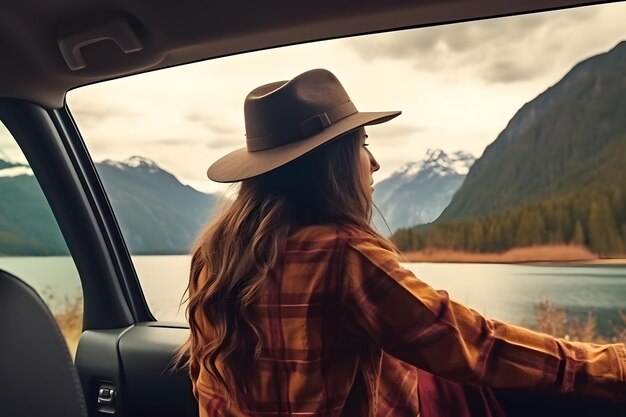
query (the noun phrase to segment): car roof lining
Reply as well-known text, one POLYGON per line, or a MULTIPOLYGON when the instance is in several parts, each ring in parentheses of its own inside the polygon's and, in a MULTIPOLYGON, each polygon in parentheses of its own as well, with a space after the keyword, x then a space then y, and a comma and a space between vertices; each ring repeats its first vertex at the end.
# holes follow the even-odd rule
POLYGON ((497 0, 362 0, 354 4, 329 0, 319 0, 310 4, 283 0, 270 0, 263 2, 189 0, 183 3, 164 0, 119 0, 115 2, 100 0, 57 0, 53 2, 42 0, 5 1, 0 18, 0 49, 3 63, 0 67, 0 96, 27 100, 49 108, 61 108, 67 90, 96 82, 177 65, 244 52, 312 41, 405 28, 425 26, 601 3, 606 1, 546 0, 505 1, 497 0), (141 44, 141 50, 125 54, 110 38, 88 44, 80 49, 87 67, 71 71, 61 52, 59 41, 80 33, 96 33, 111 21, 124 21, 141 44))

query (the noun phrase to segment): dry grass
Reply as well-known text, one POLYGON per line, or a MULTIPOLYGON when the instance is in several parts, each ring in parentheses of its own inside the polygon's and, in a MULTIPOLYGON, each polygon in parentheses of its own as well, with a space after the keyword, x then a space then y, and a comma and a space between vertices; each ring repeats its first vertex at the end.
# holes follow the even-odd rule
POLYGON ((620 311, 619 313, 622 323, 615 324, 610 321, 611 328, 614 334, 614 341, 620 341, 626 344, 626 312, 620 311))
POLYGON ((552 302, 546 299, 535 303, 535 311, 536 325, 532 326, 536 330, 557 337, 575 341, 601 343, 626 343, 626 313, 619 311, 619 313, 622 323, 615 323, 609 322, 613 334, 607 338, 598 333, 598 320, 596 315, 593 311, 589 311, 586 318, 582 320, 578 318, 570 319, 564 309, 554 305, 552 302))
POLYGON ((73 359, 76 351, 79 338, 82 332, 83 320, 83 300, 81 295, 70 296, 66 296, 62 299, 58 299, 51 289, 45 289, 41 295, 44 300, 50 308, 65 339, 73 359))
POLYGON ((544 246, 521 247, 512 249, 502 253, 475 253, 442 249, 428 249, 420 251, 404 252, 404 258, 410 262, 438 262, 461 263, 514 263, 537 262, 593 262, 599 260, 599 256, 591 252, 586 248, 582 246, 572 245, 542 245, 544 246))
POLYGON ((68 307, 65 311, 55 314, 53 314, 66 340, 67 346, 73 358, 76 352, 78 341, 82 332, 83 318, 83 310, 82 297, 78 297, 68 302, 68 307))

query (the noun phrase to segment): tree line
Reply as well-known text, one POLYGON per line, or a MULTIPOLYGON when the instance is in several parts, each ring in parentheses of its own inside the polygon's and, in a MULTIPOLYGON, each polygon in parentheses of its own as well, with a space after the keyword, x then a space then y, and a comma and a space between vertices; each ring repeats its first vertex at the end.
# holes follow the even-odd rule
POLYGON ((519 205, 491 215, 440 222, 396 230, 392 238, 400 250, 447 249, 471 252, 503 252, 516 247, 555 244, 572 244, 585 246, 602 256, 626 253, 626 186, 622 184, 611 184, 601 187, 588 188, 519 205))

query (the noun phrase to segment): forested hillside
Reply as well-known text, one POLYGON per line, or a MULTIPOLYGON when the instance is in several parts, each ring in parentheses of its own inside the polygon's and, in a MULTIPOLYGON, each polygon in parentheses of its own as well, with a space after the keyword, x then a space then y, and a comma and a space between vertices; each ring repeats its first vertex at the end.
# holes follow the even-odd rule
POLYGON ((574 192, 553 197, 534 203, 528 203, 496 214, 468 219, 463 219, 435 224, 428 228, 399 229, 392 237, 401 250, 419 250, 427 248, 439 248, 473 252, 501 252, 516 247, 566 243, 585 246, 602 256, 618 255, 626 252, 626 188, 615 184, 579 192, 574 192))
MULTIPOLYGON (((33 175, 20 175, 18 176, 0 176, 0 256, 7 255, 64 255, 68 254, 67 248, 43 193, 33 175)), ((15 165, 0 160, 0 169, 10 169, 15 165)))
POLYGON ((626 42, 622 42, 612 50, 579 63, 560 81, 520 109, 503 131, 471 168, 462 186, 437 221, 441 222, 455 219, 480 216, 499 212, 509 207, 563 193, 609 184, 626 183, 626 164, 623 157, 626 142, 626 42))
POLYGON ((622 42, 612 50, 579 63, 558 83, 521 108, 505 129, 470 169, 465 181, 441 216, 433 224, 396 231, 394 239, 403 250, 442 248, 476 252, 501 252, 514 247, 566 243, 582 245, 603 256, 626 253, 626 76, 626 42, 622 42))

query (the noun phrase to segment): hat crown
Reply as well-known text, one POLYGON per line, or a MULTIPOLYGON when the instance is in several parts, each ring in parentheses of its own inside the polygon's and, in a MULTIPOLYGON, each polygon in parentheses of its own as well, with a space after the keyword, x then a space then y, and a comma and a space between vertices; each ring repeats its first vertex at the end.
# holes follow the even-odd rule
POLYGON ((235 150, 220 158, 209 167, 207 174, 211 180, 219 182, 234 182, 253 178, 279 168, 299 158, 323 145, 363 126, 384 123, 399 115, 399 111, 358 112, 339 80, 329 71, 322 69, 315 69, 301 74, 289 81, 283 81, 266 84, 251 91, 245 99, 244 106, 246 133, 246 147, 235 150))
POLYGON ((249 93, 244 102, 244 109, 247 147, 249 151, 263 150, 301 140, 322 130, 330 124, 357 111, 339 80, 329 71, 322 69, 315 69, 301 74, 289 81, 274 82, 256 88, 249 93))

